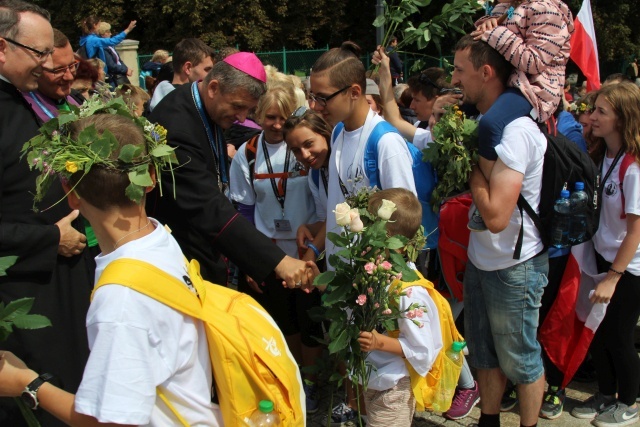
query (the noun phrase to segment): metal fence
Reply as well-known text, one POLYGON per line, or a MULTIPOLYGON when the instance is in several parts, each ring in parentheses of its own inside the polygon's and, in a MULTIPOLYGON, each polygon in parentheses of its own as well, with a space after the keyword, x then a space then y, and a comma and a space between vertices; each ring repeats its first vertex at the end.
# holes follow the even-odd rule
MULTIPOLYGON (((280 71, 286 74, 293 74, 302 77, 308 76, 313 65, 320 56, 330 48, 328 46, 323 49, 299 50, 288 50, 284 48, 280 51, 264 52, 256 52, 256 54, 265 65, 272 65, 280 71)), ((400 56, 403 63, 405 79, 409 76, 417 72, 411 72, 412 65, 421 58, 426 65, 422 68, 435 67, 445 68, 447 63, 454 61, 452 56, 438 58, 429 56, 406 53, 402 52, 400 56)), ((361 57, 366 69, 371 65, 371 54, 369 52, 361 57)), ((145 54, 138 57, 139 66, 150 60, 153 55, 145 54)))

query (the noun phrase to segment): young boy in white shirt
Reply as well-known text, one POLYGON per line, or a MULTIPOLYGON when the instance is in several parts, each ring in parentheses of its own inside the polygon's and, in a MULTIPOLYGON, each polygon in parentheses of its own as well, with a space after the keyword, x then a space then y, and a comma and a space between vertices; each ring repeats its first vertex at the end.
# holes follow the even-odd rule
MULTIPOLYGON (((420 286, 411 286, 399 300, 399 310, 407 310, 413 304, 417 304, 424 309, 421 317, 416 318, 420 326, 411 319, 403 318, 398 320, 399 332, 398 339, 375 331, 361 331, 359 341, 361 350, 369 353, 367 359, 373 366, 364 398, 367 412, 367 425, 371 427, 410 427, 415 410, 415 399, 411 386, 409 374, 405 359, 419 375, 424 376, 429 372, 443 345, 441 327, 437 308, 427 290, 420 286)), ((401 188, 394 188, 373 193, 369 200, 369 211, 376 213, 384 199, 394 202, 397 209, 392 215, 387 225, 388 236, 402 235, 410 239, 414 237, 420 226, 422 218, 421 205, 416 196, 409 191, 401 188)))
MULTIPOLYGON (((78 392, 75 396, 46 382, 47 378, 29 369, 10 352, 0 353, 0 396, 25 396, 33 410, 39 406, 67 424, 74 426, 115 425, 144 425, 155 426, 180 425, 180 421, 158 395, 159 389, 185 421, 192 426, 222 426, 222 420, 218 406, 211 403, 212 373, 206 334, 201 322, 178 312, 151 298, 116 283, 103 286, 95 292, 87 317, 87 329, 91 351, 78 392)), ((62 176, 70 207, 78 210, 92 225, 102 252, 97 258, 96 283, 108 264, 119 258, 132 258, 148 262, 187 284, 188 275, 183 254, 174 238, 155 220, 146 216, 144 205, 145 194, 155 186, 155 170, 165 160, 148 154, 153 146, 149 138, 162 145, 162 130, 147 123, 144 127, 131 116, 104 113, 77 120, 58 130, 63 136, 62 145, 58 139, 55 149, 69 160, 57 169, 54 162, 49 163, 51 169, 62 176), (106 156, 104 150, 97 153, 94 163, 78 157, 79 134, 94 127, 93 142, 103 138, 108 130, 117 142, 106 156), (129 179, 129 171, 142 163, 148 166, 150 186, 135 185, 129 179), (128 162, 125 153, 132 146, 142 151, 128 162)))

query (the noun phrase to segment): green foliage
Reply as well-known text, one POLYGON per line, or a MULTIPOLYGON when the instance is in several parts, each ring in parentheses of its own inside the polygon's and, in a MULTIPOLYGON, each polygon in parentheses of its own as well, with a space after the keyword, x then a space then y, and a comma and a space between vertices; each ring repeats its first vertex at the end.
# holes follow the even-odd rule
POLYGON ((6 270, 13 265, 14 265, 18 258, 17 256, 3 256, 5 257, 0 257, 0 277, 5 276, 6 276, 6 270))
POLYGON ((434 142, 430 144, 423 151, 423 159, 432 164, 439 179, 431 197, 431 201, 434 211, 438 213, 441 203, 445 198, 462 192, 466 190, 470 172, 473 164, 477 163, 477 122, 466 118, 463 112, 456 106, 448 107, 447 111, 433 129, 433 136, 434 142))
POLYGON ((4 302, 0 302, 0 342, 5 341, 10 333, 12 332, 14 327, 20 329, 39 329, 52 325, 46 317, 29 313, 33 305, 34 298, 22 298, 11 302, 5 306, 4 302))

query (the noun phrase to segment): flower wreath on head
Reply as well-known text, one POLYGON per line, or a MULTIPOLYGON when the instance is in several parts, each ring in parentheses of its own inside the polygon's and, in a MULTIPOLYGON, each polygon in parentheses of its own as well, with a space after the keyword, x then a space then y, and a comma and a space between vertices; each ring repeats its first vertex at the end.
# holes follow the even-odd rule
POLYGON ((582 102, 578 102, 580 103, 571 103, 568 110, 571 112, 578 114, 583 114, 583 113, 591 111, 593 108, 593 106, 589 104, 582 102))
POLYGON ((34 199, 34 211, 37 211, 36 204, 40 202, 57 176, 64 182, 77 172, 82 171, 84 177, 95 164, 108 169, 127 172, 130 183, 125 192, 129 199, 139 204, 145 193, 145 188, 153 185, 150 173, 150 164, 154 167, 158 183, 161 183, 161 171, 168 169, 173 173, 173 166, 178 164, 174 149, 166 144, 167 131, 162 126, 150 123, 145 117, 136 117, 120 96, 106 101, 95 94, 80 107, 70 106, 71 111, 64 111, 56 118, 50 120, 39 129, 39 134, 24 144, 22 151, 22 157, 26 155, 30 168, 41 172, 36 181, 36 193, 34 199), (106 130, 100 135, 93 125, 83 129, 75 140, 70 137, 71 123, 96 114, 116 114, 131 120, 143 131, 146 147, 130 144, 120 145, 112 133, 106 130), (114 161, 112 154, 119 148, 119 153, 114 161))

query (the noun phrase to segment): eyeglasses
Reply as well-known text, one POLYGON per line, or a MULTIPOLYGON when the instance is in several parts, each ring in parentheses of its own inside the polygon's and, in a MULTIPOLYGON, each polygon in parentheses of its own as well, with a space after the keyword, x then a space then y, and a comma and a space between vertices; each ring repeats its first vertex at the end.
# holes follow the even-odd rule
POLYGON ((53 74, 55 77, 59 77, 63 75, 67 72, 67 69, 73 75, 75 75, 79 66, 80 61, 77 61, 69 65, 60 67, 54 69, 50 69, 43 67, 42 66, 43 71, 53 74))
POLYGON ((41 61, 45 61, 49 55, 50 55, 55 51, 52 49, 46 49, 43 51, 38 50, 34 48, 20 43, 16 41, 9 38, 3 37, 1 37, 5 40, 10 43, 30 51, 34 53, 36 55, 37 59, 41 61))
POLYGON ((302 107, 298 107, 292 114, 291 117, 300 118, 304 116, 307 111, 309 111, 309 108, 305 106, 300 106, 302 107))
POLYGON ((309 96, 314 102, 318 103, 321 107, 325 107, 327 104, 329 100, 330 100, 339 94, 345 91, 351 87, 351 85, 349 85, 337 91, 326 97, 322 97, 314 95, 315 94, 310 93, 309 96))

